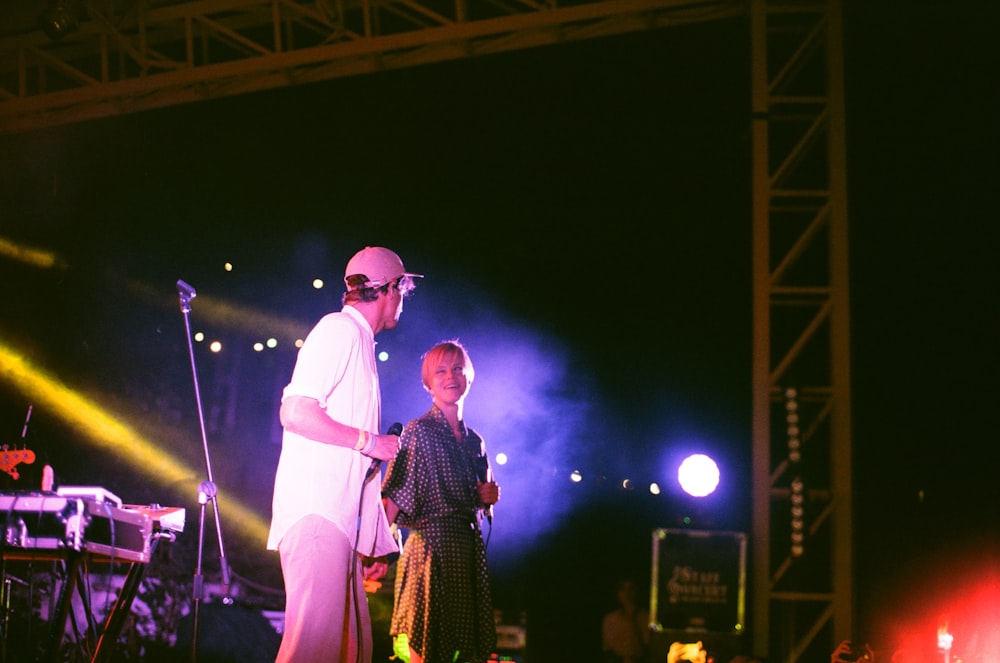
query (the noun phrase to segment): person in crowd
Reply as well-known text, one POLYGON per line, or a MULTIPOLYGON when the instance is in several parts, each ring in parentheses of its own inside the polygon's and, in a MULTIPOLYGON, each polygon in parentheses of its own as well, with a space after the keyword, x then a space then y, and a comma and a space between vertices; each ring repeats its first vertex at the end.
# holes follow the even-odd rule
POLYGON ((484 515, 492 523, 492 506, 499 500, 500 489, 490 474, 484 439, 464 422, 463 406, 474 378, 474 366, 464 346, 455 339, 434 345, 423 357, 421 374, 424 387, 431 397, 432 405, 424 415, 408 423, 402 432, 400 451, 388 466, 382 487, 387 517, 407 534, 396 568, 395 594, 390 633, 394 640, 394 651, 408 663, 483 663, 496 647, 496 629, 482 524, 484 515))
POLYGON ((380 461, 393 459, 400 445, 397 435, 379 434, 381 395, 375 357, 375 335, 398 326, 404 298, 411 292, 418 274, 408 273, 397 253, 383 247, 367 247, 352 256, 346 267, 342 310, 325 315, 310 331, 299 351, 289 384, 284 388, 279 411, 283 431, 282 446, 275 474, 271 525, 266 548, 279 551, 286 596, 284 630, 277 657, 278 663, 370 663, 372 655, 372 633, 363 582, 366 577, 379 577, 386 572, 386 556, 399 551, 383 509, 377 477, 380 461))
POLYGON ((637 604, 637 594, 635 584, 631 579, 626 578, 619 581, 616 586, 615 595, 617 605, 615 609, 605 614, 602 620, 602 660, 606 663, 638 663, 644 661, 649 644, 649 611, 640 609, 637 604))
POLYGON ((874 663, 875 655, 873 650, 867 643, 863 644, 856 644, 849 640, 843 640, 837 646, 831 654, 831 663, 874 663))

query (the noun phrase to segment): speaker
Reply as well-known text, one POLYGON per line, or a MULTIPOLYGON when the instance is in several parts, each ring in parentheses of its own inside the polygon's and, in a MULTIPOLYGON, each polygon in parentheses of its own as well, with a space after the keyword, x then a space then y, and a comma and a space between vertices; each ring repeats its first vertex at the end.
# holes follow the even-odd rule
POLYGON ((658 529, 653 532, 652 564, 650 596, 650 620, 654 629, 692 632, 741 634, 745 628, 746 560, 747 536, 739 532, 669 529, 658 529))

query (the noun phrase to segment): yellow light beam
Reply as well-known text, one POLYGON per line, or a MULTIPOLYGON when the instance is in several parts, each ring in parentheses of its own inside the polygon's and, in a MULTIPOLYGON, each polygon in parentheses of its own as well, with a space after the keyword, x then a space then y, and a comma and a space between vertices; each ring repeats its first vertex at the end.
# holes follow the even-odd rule
POLYGON ((0 256, 6 257, 27 264, 37 267, 47 269, 58 268, 64 268, 65 266, 55 253, 38 249, 23 246, 9 240, 0 237, 0 256))
MULTIPOLYGON (((304 338, 311 325, 270 314, 262 310, 230 303, 219 298, 199 294, 191 303, 193 316, 199 323, 206 322, 251 333, 272 336, 280 336, 290 339, 304 338)), ((165 300, 164 289, 153 287, 150 283, 121 278, 121 281, 129 292, 141 300, 149 303, 162 304, 165 300)), ((179 309, 179 298, 174 298, 178 303, 179 309)))
MULTIPOLYGON (((53 413, 81 434, 92 444, 113 449, 118 456, 154 480, 168 487, 181 481, 192 481, 197 473, 183 462, 145 438, 131 427, 113 416, 96 403, 67 386, 58 379, 35 367, 19 353, 0 341, 0 378, 24 393, 33 404, 53 413)), ((233 519, 242 532, 260 542, 266 541, 268 525, 260 515, 236 503, 224 505, 227 517, 233 519)))

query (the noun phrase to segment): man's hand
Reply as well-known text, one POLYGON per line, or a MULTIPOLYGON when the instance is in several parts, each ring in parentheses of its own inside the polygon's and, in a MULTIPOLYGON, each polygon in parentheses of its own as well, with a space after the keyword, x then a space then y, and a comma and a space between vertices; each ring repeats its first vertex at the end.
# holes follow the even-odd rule
POLYGON ((863 653, 848 640, 844 640, 835 648, 831 655, 831 663, 874 663, 874 652, 868 644, 863 645, 863 653))
POLYGON ((377 581, 384 577, 387 573, 389 564, 385 557, 373 558, 364 557, 362 563, 363 579, 366 581, 377 581))
POLYGON ((385 461, 390 461, 396 456, 400 448, 400 438, 396 435, 381 435, 373 434, 376 442, 375 446, 371 452, 367 454, 370 458, 385 461))
POLYGON ((668 651, 666 659, 666 663, 678 663, 682 661, 694 663, 706 663, 706 652, 701 641, 695 643, 686 643, 676 642, 672 643, 668 651))

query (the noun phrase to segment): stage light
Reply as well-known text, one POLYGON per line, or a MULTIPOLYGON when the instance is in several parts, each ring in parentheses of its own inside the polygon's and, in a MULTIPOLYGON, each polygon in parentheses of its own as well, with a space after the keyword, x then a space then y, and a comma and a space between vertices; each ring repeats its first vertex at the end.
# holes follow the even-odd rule
POLYGON ((791 520, 790 524, 791 532, 791 546, 790 551, 793 557, 801 557, 804 552, 805 529, 804 518, 804 483, 800 478, 796 477, 791 484, 790 502, 791 504, 791 520))
POLYGON ((791 463, 798 463, 801 459, 801 447, 797 393, 797 389, 793 388, 788 388, 785 393, 786 403, 785 402, 788 443, 788 458, 791 463))
POLYGON ((948 624, 946 623, 939 627, 937 635, 937 647, 940 653, 944 653, 944 661, 950 661, 950 651, 952 648, 954 640, 954 636, 948 632, 948 624))
MULTIPOLYGON (((790 552, 793 557, 801 557, 804 552, 805 531, 804 482, 796 473, 791 483, 790 502, 791 506, 790 513, 790 552)), ((801 445, 798 410, 799 406, 797 389, 791 387, 785 390, 785 400, 787 432, 788 459, 790 467, 797 468, 801 460, 801 445)))
POLYGON ((719 484, 720 474, 717 463, 705 454, 693 454, 685 459, 680 465, 677 473, 678 481, 685 492, 694 497, 704 497, 713 493, 719 484))
POLYGON ((58 40, 78 29, 80 22, 86 18, 86 10, 81 0, 55 0, 39 15, 37 20, 40 27, 51 40, 58 40))

